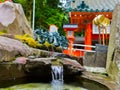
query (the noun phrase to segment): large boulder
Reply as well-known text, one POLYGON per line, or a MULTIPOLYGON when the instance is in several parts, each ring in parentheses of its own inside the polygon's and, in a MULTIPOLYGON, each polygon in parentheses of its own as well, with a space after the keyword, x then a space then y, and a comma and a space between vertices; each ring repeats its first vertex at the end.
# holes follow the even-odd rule
MULTIPOLYGON (((5 62, 7 63, 0 63, 0 83, 1 83, 2 80, 15 80, 17 78, 21 78, 26 76, 26 75, 23 68, 24 68, 24 65, 22 64, 17 64, 11 63, 5 62)), ((0 85, 1 85, 2 84, 0 84, 0 85)))
POLYGON ((54 53, 49 51, 43 50, 38 49, 30 47, 27 45, 18 40, 14 39, 14 35, 11 39, 11 35, 9 39, 8 36, 6 37, 7 36, 3 37, 5 36, 0 36, 0 62, 7 61, 11 61, 15 60, 16 57, 20 56, 29 57, 27 56, 40 57, 49 57, 53 55, 53 54, 56 55, 59 53, 54 53))
POLYGON ((29 25, 25 16, 24 13, 22 6, 19 4, 14 3, 6 1, 6 2, 0 4, 0 31, 3 31, 9 34, 13 34, 14 35, 16 34, 21 35, 26 34, 33 35, 32 29, 30 27, 30 25, 29 25))
MULTIPOLYGON (((25 71, 27 75, 32 76, 40 76, 44 77, 44 76, 48 77, 51 76, 51 66, 63 66, 64 70, 64 76, 68 76, 72 75, 81 74, 81 72, 85 71, 84 67, 75 60, 74 60, 67 58, 60 58, 62 59, 53 57, 41 58, 29 58, 31 57, 27 58, 26 63, 22 63, 24 64, 24 71, 25 71)), ((16 62, 19 64, 20 64, 20 62, 16 62)))
POLYGON ((0 62, 5 61, 10 61, 15 59, 15 57, 20 56, 26 56, 30 55, 31 51, 31 50, 27 45, 22 43, 23 42, 17 41, 19 40, 12 39, 5 37, 0 36, 0 62))
POLYGON ((115 8, 113 12, 113 16, 111 26, 110 33, 110 37, 108 50, 107 57, 107 65, 106 67, 108 75, 114 80, 118 83, 120 84, 120 3, 118 3, 115 8))
POLYGON ((65 58, 59 59, 54 57, 40 58, 33 57, 29 56, 30 57, 19 57, 14 61, 10 63, 8 62, 0 63, 0 81, 2 80, 6 80, 18 78, 24 77, 28 76, 27 77, 35 78, 37 77, 42 78, 47 77, 45 78, 51 79, 52 77, 51 72, 52 68, 51 67, 55 65, 57 66, 60 65, 58 66, 63 66, 64 70, 64 76, 66 77, 70 77, 68 76, 75 75, 73 76, 80 74, 85 70, 76 60, 68 59, 70 58, 65 58))

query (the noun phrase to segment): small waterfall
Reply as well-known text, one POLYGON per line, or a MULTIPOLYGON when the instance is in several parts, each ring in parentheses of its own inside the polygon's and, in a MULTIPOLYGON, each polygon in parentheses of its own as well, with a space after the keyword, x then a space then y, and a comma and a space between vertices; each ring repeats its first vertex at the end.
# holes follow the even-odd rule
POLYGON ((51 66, 52 70, 51 72, 52 74, 52 84, 51 82, 53 90, 64 90, 62 89, 63 87, 63 82, 64 84, 63 77, 63 66, 57 66, 59 65, 55 66, 51 66))

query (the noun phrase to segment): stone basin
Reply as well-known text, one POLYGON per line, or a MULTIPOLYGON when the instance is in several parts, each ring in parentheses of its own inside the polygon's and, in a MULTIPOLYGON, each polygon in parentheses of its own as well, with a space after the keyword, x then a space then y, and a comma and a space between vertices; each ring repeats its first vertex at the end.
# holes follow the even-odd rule
POLYGON ((69 59, 69 58, 58 59, 56 58, 50 57, 48 58, 36 58, 32 59, 30 58, 26 58, 26 63, 20 63, 19 61, 9 62, 4 62, 0 63, 0 80, 12 79, 17 78, 28 76, 43 77, 51 77, 51 67, 52 63, 56 61, 57 63, 59 60, 60 65, 63 65, 64 71, 64 76, 69 76, 73 75, 82 74, 80 73, 86 70, 77 62, 77 61, 69 59), (4 79, 3 77, 4 75, 4 79))

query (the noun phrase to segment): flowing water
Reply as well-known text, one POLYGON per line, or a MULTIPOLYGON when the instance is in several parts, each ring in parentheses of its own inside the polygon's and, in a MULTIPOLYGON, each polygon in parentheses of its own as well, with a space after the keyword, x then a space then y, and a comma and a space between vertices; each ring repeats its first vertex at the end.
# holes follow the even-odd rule
POLYGON ((63 82, 64 84, 63 77, 63 66, 51 66, 52 70, 51 73, 52 71, 52 82, 51 82, 53 90, 63 90, 63 82))

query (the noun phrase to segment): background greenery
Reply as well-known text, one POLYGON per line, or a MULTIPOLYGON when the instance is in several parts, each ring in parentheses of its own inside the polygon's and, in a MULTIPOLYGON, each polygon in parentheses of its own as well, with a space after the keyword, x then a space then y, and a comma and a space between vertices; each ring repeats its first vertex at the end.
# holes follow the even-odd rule
MULTIPOLYGON (((67 14, 63 9, 58 7, 59 1, 60 0, 36 0, 36 4, 35 2, 36 6, 35 11, 36 12, 35 17, 35 29, 40 28, 49 29, 49 25, 51 24, 55 24, 59 29, 58 32, 63 35, 65 34, 63 29, 62 26, 64 23, 68 23, 69 21, 67 15, 67 14)), ((33 4, 33 0, 13 0, 14 2, 22 4, 22 5, 24 9, 25 14, 27 18, 31 25, 32 25, 32 12, 33 6, 32 8, 33 4)))

